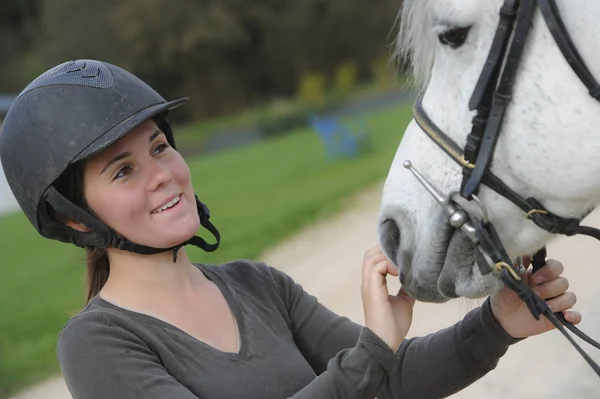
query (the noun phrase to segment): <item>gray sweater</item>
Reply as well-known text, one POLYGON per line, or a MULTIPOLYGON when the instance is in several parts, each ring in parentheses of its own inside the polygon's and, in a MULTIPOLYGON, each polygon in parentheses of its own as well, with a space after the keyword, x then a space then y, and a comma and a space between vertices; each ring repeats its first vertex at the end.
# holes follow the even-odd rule
POLYGON ((118 307, 97 296, 77 315, 71 318, 58 337, 58 357, 66 383, 74 399, 117 399, 134 398, 157 399, 224 399, 341 398, 345 399, 402 398, 442 398, 462 389, 492 370, 510 345, 518 341, 510 337, 498 324, 491 313, 489 302, 467 314, 459 323, 431 335, 405 340, 396 354, 369 329, 333 313, 308 294, 286 274, 262 263, 240 260, 218 266, 197 265, 202 272, 218 286, 232 310, 238 324, 241 345, 237 353, 222 352, 190 336, 172 325, 153 317, 118 307))

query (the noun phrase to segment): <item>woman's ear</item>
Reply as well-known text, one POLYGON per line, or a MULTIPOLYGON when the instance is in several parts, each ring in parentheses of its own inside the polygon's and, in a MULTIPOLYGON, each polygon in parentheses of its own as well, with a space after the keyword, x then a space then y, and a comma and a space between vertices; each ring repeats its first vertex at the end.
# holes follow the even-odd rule
POLYGON ((77 221, 73 219, 69 218, 65 218, 63 221, 66 225, 75 230, 86 233, 92 231, 88 227, 77 221))

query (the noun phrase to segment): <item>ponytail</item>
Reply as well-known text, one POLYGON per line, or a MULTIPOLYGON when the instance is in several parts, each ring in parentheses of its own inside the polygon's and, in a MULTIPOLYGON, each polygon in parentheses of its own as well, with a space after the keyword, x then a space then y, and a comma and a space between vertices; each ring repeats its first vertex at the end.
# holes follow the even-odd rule
MULTIPOLYGON (((99 293, 107 281, 110 273, 110 267, 108 255, 104 248, 85 247, 87 268, 86 275, 86 304, 99 293)), ((87 203, 84 194, 84 163, 78 163, 70 166, 56 182, 57 190, 73 203, 93 215, 95 215, 87 203)), ((57 213, 53 215, 59 220, 65 221, 65 217, 57 213)))
POLYGON ((89 303, 90 300, 99 293, 107 281, 110 273, 110 268, 108 256, 105 249, 99 248, 86 247, 87 276, 86 281, 87 294, 86 303, 89 303))

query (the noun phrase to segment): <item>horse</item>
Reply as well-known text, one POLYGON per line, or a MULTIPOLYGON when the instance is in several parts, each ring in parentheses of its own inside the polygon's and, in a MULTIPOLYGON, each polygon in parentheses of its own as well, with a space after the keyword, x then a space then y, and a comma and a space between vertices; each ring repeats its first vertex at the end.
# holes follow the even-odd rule
MULTIPOLYGON (((599 95, 585 85, 565 57, 540 9, 536 7, 529 22, 520 27, 527 30, 525 38, 511 39, 510 45, 523 46, 518 62, 502 61, 500 67, 513 69, 514 77, 507 83, 510 92, 486 168, 522 199, 535 199, 543 211, 532 208, 527 214, 516 204, 485 184, 476 185, 477 202, 460 195, 451 195, 452 200, 471 214, 486 212, 510 260, 534 254, 558 234, 544 229, 530 220, 533 213, 549 213, 570 221, 582 219, 600 204, 600 105, 596 99, 599 95)), ((445 148, 422 131, 427 127, 416 115, 404 131, 384 184, 378 223, 379 239, 384 252, 399 270, 400 280, 407 292, 418 301, 440 303, 459 297, 483 298, 503 286, 497 272, 485 273, 485 258, 465 231, 452 226, 445 211, 406 167, 406 160, 410 160, 428 181, 443 193, 459 193, 465 190, 465 170, 477 164, 450 156, 457 148, 445 148)), ((420 113, 444 133, 448 143, 464 147, 478 117, 474 102, 479 88, 499 31, 498 27, 512 11, 505 8, 520 2, 512 0, 404 0, 399 16, 399 30, 396 39, 396 55, 407 63, 418 91, 420 113)), ((600 51, 596 50, 600 37, 600 3, 596 0, 551 0, 553 11, 562 18, 565 30, 591 75, 600 78, 600 51)))

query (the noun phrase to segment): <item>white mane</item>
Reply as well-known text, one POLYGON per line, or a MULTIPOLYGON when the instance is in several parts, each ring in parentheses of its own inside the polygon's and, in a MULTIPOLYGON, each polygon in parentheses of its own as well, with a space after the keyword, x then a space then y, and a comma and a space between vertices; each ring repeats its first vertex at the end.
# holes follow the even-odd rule
POLYGON ((395 48, 395 58, 400 62, 408 67, 408 71, 419 88, 424 89, 429 81, 433 64, 436 45, 435 37, 432 33, 433 26, 433 22, 431 14, 432 5, 434 0, 405 0, 400 11, 400 25, 395 48))

